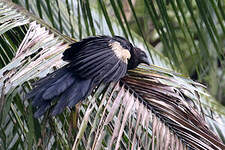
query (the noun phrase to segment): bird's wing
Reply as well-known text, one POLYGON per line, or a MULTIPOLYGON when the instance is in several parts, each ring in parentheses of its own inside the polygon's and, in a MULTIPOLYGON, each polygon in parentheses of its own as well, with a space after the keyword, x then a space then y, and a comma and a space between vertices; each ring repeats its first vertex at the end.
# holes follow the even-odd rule
POLYGON ((93 78, 97 81, 101 82, 102 81, 106 83, 113 81, 117 81, 125 75, 127 70, 127 66, 128 60, 131 56, 129 50, 121 45, 120 42, 110 37, 106 36, 101 36, 97 37, 90 37, 79 42, 72 44, 70 48, 66 50, 63 54, 63 60, 70 62, 70 64, 69 65, 76 74, 83 78, 93 78))

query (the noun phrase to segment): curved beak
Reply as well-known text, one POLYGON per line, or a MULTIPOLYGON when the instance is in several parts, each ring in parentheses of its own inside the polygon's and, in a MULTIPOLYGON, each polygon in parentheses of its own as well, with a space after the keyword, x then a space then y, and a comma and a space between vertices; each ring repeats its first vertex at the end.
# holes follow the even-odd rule
POLYGON ((140 59, 140 63, 144 63, 145 64, 150 65, 150 63, 147 57, 143 57, 140 59))

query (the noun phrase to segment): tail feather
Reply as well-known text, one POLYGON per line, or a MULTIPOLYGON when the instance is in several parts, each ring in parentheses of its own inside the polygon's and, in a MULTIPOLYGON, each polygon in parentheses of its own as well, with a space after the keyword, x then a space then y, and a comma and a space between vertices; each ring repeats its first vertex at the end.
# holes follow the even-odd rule
POLYGON ((43 115, 50 107, 50 103, 49 102, 46 102, 42 103, 42 104, 34 114, 34 117, 37 118, 43 115))
POLYGON ((77 89, 76 90, 78 94, 70 99, 71 100, 67 102, 69 102, 68 105, 70 108, 76 105, 80 100, 84 99, 89 95, 92 90, 94 86, 93 84, 94 84, 92 80, 84 80, 79 83, 81 86, 77 87, 77 89))
POLYGON ((54 82, 56 81, 61 77, 69 71, 67 70, 69 70, 67 66, 69 65, 67 65, 57 70, 43 78, 34 83, 33 86, 42 86, 46 84, 47 83, 49 84, 50 82, 54 82))
POLYGON ((86 98, 90 92, 92 88, 92 81, 91 79, 87 80, 77 78, 76 82, 62 94, 57 104, 54 108, 51 114, 54 116, 61 113, 64 110, 66 106, 73 107, 75 105, 80 101, 86 98))
POLYGON ((56 115, 62 112, 67 106, 72 107, 80 101, 86 98, 92 89, 93 85, 92 83, 92 79, 82 79, 73 73, 72 73, 66 66, 62 68, 49 75, 43 79, 42 79, 35 84, 36 86, 31 92, 27 94, 26 98, 31 98, 33 99, 32 104, 33 106, 37 107, 37 111, 35 113, 34 117, 39 117, 45 113, 51 105, 51 104, 55 97, 61 96, 60 97, 56 105, 53 109, 51 115, 56 115))
POLYGON ((73 84, 74 80, 73 74, 69 72, 67 73, 55 82, 52 84, 51 85, 51 86, 47 88, 45 92, 43 94, 42 98, 46 100, 48 100, 54 98, 54 97, 59 95, 63 92, 69 87, 73 84))
POLYGON ((45 90, 50 86, 56 82, 58 80, 64 75, 68 73, 68 68, 67 70, 66 66, 62 68, 61 68, 45 77, 46 78, 43 78, 33 84, 34 87, 35 85, 35 88, 26 95, 26 99, 29 99, 35 96, 41 91, 45 90))
POLYGON ((36 94, 33 99, 32 101, 32 105, 38 107, 40 107, 42 104, 44 100, 43 98, 42 100, 43 90, 39 91, 41 92, 36 93, 36 94))

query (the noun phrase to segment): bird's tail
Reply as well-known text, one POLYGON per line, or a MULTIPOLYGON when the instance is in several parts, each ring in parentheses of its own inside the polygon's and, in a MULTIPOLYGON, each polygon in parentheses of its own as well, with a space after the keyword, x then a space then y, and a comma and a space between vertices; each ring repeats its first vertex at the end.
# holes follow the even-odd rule
POLYGON ((32 105, 38 108, 34 115, 35 117, 39 117, 43 115, 48 109, 51 105, 52 101, 57 98, 57 103, 52 112, 51 113, 53 116, 58 114, 62 112, 65 108, 67 106, 72 107, 80 101, 86 98, 92 90, 93 86, 92 80, 90 79, 82 79, 76 75, 72 72, 70 70, 67 66, 65 66, 50 74, 44 78, 38 81, 34 84, 35 88, 30 92, 27 94, 27 98, 33 98, 32 105))

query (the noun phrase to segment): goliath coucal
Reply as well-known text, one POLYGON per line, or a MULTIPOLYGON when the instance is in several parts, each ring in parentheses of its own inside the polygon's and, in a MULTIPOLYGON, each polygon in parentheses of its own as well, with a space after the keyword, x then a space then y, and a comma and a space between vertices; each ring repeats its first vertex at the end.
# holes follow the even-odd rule
POLYGON ((116 82, 125 75, 128 69, 132 69, 136 67, 141 63, 149 64, 145 52, 136 47, 133 46, 130 42, 123 38, 118 36, 111 37, 107 36, 98 36, 94 37, 89 37, 73 44, 71 44, 71 47, 64 52, 62 59, 70 63, 43 78, 35 83, 35 87, 29 94, 28 92, 27 98, 33 98, 32 104, 38 109, 35 113, 35 117, 39 117, 44 114, 51 105, 51 103, 56 97, 60 97, 59 98, 56 105, 53 109, 51 113, 52 115, 56 115, 62 112, 67 106, 72 107, 80 101, 85 99, 91 92, 93 88, 102 83, 116 82))

